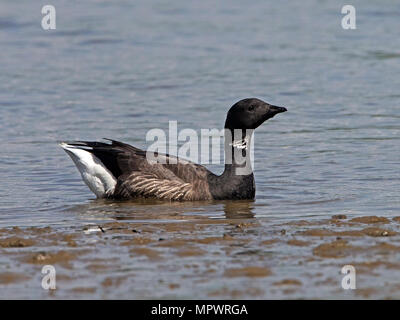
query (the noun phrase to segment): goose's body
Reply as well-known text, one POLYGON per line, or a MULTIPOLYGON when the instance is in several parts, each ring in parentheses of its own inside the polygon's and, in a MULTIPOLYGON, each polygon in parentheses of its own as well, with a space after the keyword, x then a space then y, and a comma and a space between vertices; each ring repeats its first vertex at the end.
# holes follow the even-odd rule
MULTIPOLYGON (((243 163, 239 163, 234 156, 231 163, 225 164, 225 169, 222 175, 217 176, 203 166, 168 155, 158 155, 157 162, 149 161, 145 151, 121 142, 110 139, 111 143, 91 142, 79 141, 59 144, 69 154, 79 170, 84 181, 98 198, 125 199, 141 197, 152 197, 160 199, 179 200, 246 199, 253 199, 255 195, 255 185, 253 172, 251 170, 238 175, 238 171, 244 167, 243 163)), ((285 108, 272 106, 258 99, 244 99, 235 104, 229 111, 225 125, 226 130, 241 130, 243 141, 247 142, 250 138, 248 130, 253 130, 266 120, 278 113, 286 111, 285 108)), ((249 151, 247 147, 225 138, 225 154, 235 154, 235 148, 239 148, 244 157, 249 161, 249 151)))

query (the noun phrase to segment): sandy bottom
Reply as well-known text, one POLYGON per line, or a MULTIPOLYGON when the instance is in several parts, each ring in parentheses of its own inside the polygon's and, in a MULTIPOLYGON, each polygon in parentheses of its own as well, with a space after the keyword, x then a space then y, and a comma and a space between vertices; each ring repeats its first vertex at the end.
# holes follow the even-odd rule
POLYGON ((400 299, 400 237, 399 232, 400 218, 366 217, 348 218, 342 214, 327 219, 293 220, 288 223, 278 222, 264 218, 212 219, 199 216, 165 215, 159 221, 143 222, 119 220, 73 228, 58 227, 32 228, 0 228, 0 298, 71 299, 75 298, 140 299, 148 298, 193 299, 333 299, 356 299, 363 298, 400 299), (43 265, 54 265, 56 272, 56 290, 46 290, 42 288, 42 269, 43 265), (354 265, 356 272, 356 290, 344 290, 341 284, 344 276, 341 272, 343 265, 354 265))

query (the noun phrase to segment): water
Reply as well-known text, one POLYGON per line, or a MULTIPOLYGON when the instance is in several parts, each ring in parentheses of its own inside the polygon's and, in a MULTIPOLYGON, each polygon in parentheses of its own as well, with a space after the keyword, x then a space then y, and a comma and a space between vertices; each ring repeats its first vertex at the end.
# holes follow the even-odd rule
MULTIPOLYGON (((352 1, 357 10, 357 30, 342 30, 341 25, 341 1, 289 1, 282 3, 232 1, 228 3, 209 1, 195 2, 183 1, 88 1, 84 2, 52 0, 57 12, 57 30, 44 31, 41 27, 41 4, 33 1, 2 1, 0 8, 0 131, 1 146, 0 167, 0 227, 50 227, 64 230, 113 221, 121 217, 129 221, 158 221, 157 211, 165 213, 167 222, 171 216, 201 216, 213 219, 227 219, 236 205, 216 202, 175 205, 160 203, 148 205, 138 202, 123 206, 97 200, 83 183, 71 160, 57 144, 60 140, 113 138, 143 148, 149 145, 145 140, 147 130, 154 128, 168 129, 168 120, 178 120, 178 129, 222 128, 228 108, 239 99, 255 96, 273 104, 287 107, 289 111, 270 120, 255 132, 255 152, 256 200, 248 205, 245 216, 264 224, 271 222, 284 223, 301 219, 316 220, 343 213, 349 217, 378 215, 390 218, 400 214, 400 172, 399 167, 400 145, 400 40, 398 36, 400 9, 398 1, 386 1, 384 7, 376 2, 352 1)), ((208 166, 217 174, 223 170, 222 165, 208 166)))

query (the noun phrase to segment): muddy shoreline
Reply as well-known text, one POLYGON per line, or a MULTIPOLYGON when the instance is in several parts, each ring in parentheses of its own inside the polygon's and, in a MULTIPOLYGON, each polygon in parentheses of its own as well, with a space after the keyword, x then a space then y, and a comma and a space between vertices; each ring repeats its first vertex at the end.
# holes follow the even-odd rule
POLYGON ((400 286, 400 217, 389 218, 376 216, 348 217, 344 215, 335 215, 328 219, 294 220, 287 222, 253 218, 219 219, 180 215, 165 217, 159 221, 140 222, 125 220, 67 228, 52 227, 8 228, 0 229, 1 270, 0 275, 0 298, 67 299, 79 298, 172 299, 358 299, 364 298, 398 299, 400 286), (341 286, 341 267, 351 264, 356 268, 357 290, 344 290, 341 286), (55 266, 57 290, 44 290, 41 286, 42 275, 41 268, 45 265, 55 266))

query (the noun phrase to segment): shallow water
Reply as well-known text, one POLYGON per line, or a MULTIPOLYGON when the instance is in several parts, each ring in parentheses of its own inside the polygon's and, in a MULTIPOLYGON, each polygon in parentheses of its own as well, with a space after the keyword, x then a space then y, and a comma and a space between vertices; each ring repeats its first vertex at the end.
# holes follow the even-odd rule
MULTIPOLYGON (((341 26, 340 1, 290 1, 283 4, 254 1, 251 6, 241 1, 233 1, 228 5, 207 0, 201 3, 152 1, 88 1, 83 4, 69 1, 52 1, 57 11, 57 30, 45 31, 40 28, 40 5, 30 1, 3 1, 0 5, 0 137, 2 144, 0 160, 0 227, 51 227, 54 233, 80 233, 78 244, 84 246, 92 240, 83 230, 87 226, 111 223, 146 224, 162 235, 163 229, 156 229, 160 222, 192 224, 191 236, 198 239, 216 234, 230 233, 233 221, 256 224, 253 231, 240 236, 251 243, 262 237, 268 238, 278 225, 301 220, 318 221, 341 213, 351 218, 359 216, 380 216, 391 218, 400 215, 400 134, 400 93, 400 41, 398 36, 400 5, 397 1, 386 1, 385 6, 359 1, 352 2, 357 10, 357 30, 343 30, 341 26), (56 143, 61 140, 114 138, 146 149, 146 132, 153 128, 168 129, 168 120, 178 120, 178 129, 222 128, 228 108, 239 99, 253 96, 288 108, 289 112, 277 116, 258 129, 255 136, 255 152, 256 200, 245 204, 228 202, 184 203, 142 202, 114 203, 96 200, 82 181, 71 160, 56 143), (196 229, 198 219, 206 221, 204 228, 196 229)), ((303 274, 311 265, 289 268, 281 274, 276 268, 292 255, 291 247, 275 245, 276 250, 268 251, 257 242, 251 254, 232 257, 226 248, 217 254, 211 249, 189 259, 204 269, 207 261, 217 259, 219 272, 232 262, 240 266, 266 263, 274 274, 299 279, 303 282, 302 294, 294 292, 291 298, 312 297, 354 297, 340 290, 334 294, 322 284, 307 289, 303 274)), ((196 273, 178 272, 174 281, 180 284, 179 294, 165 290, 132 293, 131 285, 119 286, 108 292, 104 289, 80 292, 82 296, 102 298, 131 297, 209 297, 207 290, 201 290, 188 279, 196 273)), ((47 294, 33 280, 12 285, 6 297, 41 297, 47 294)), ((96 249, 119 259, 121 265, 129 266, 131 254, 125 255, 115 247, 119 242, 100 241, 96 249)), ((136 279, 146 275, 153 278, 157 265, 150 259, 139 260, 142 269, 135 269, 135 288, 146 288, 146 283, 136 279)), ((90 286, 96 287, 97 280, 78 258, 73 268, 78 276, 89 279, 90 286)), ((251 290, 238 297, 286 297, 282 290, 273 295, 269 290, 255 296, 251 290)), ((215 291, 244 286, 229 282, 216 284, 215 291)), ((54 297, 74 297, 76 292, 59 290, 54 297)), ((13 269, 13 259, 1 258, 1 266, 13 269)), ((22 264, 16 272, 34 272, 30 265, 22 264)), ((4 253, 18 258, 18 249, 3 249, 4 253)), ((64 244, 58 240, 48 248, 60 251, 64 244)), ((371 237, 362 237, 356 241, 364 245, 371 244, 371 237)), ((179 230, 168 230, 169 238, 181 237, 179 230)), ((382 272, 385 278, 394 278, 394 268, 382 272)), ((223 165, 207 166, 216 172, 222 172, 223 165)), ((388 292, 377 291, 371 297, 386 297, 388 292)), ((27 251, 44 250, 42 246, 35 245, 27 251)), ((171 273, 159 273, 170 282, 171 273)), ((232 297, 226 291, 217 297, 232 297)), ((312 268, 322 268, 318 261, 312 268)), ((387 295, 396 297, 396 290, 387 295)))

